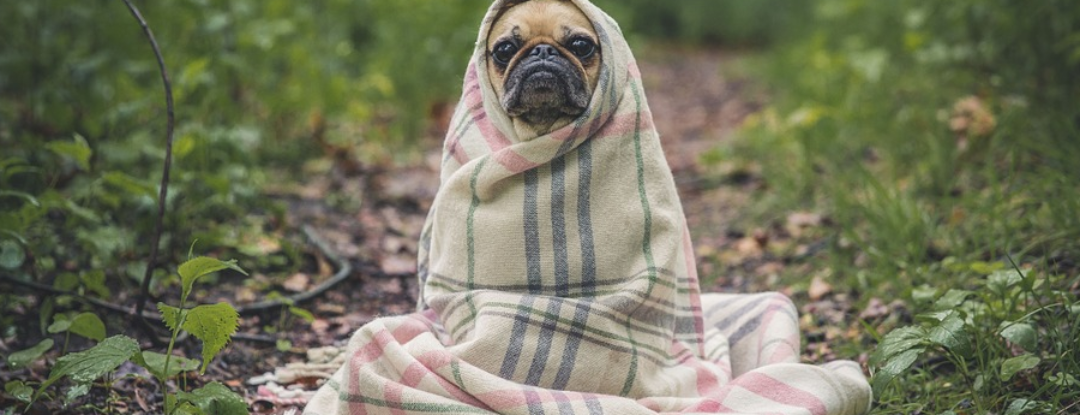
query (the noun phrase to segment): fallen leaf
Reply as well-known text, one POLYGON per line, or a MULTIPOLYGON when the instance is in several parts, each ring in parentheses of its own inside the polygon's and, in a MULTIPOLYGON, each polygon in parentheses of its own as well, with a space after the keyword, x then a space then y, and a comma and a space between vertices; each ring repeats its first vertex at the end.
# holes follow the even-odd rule
POLYGON ((823 219, 821 215, 819 214, 808 212, 796 212, 788 215, 786 223, 786 229, 788 233, 794 237, 798 237, 802 235, 803 231, 809 228, 817 227, 821 226, 823 219))
POLYGON ((235 294, 235 299, 237 303, 251 303, 257 300, 257 296, 256 292, 251 288, 246 286, 242 286, 237 288, 235 294))
POLYGON ((808 290, 808 295, 811 300, 816 301, 820 300, 833 291, 833 287, 822 278, 816 275, 813 279, 808 290))
POLYGON ((876 297, 870 299, 866 308, 860 313, 859 317, 860 319, 869 320, 875 319, 889 314, 890 310, 882 300, 876 297))
POLYGON ((287 291, 294 292, 303 292, 307 290, 310 285, 310 277, 304 273, 295 273, 284 281, 282 284, 283 288, 287 291))
POLYGON ((387 274, 393 275, 412 274, 416 272, 416 260, 412 256, 398 255, 385 255, 380 262, 380 268, 387 274))
POLYGON ((310 325, 313 332, 321 334, 326 333, 330 326, 330 323, 325 319, 315 319, 310 325))
POLYGON ((343 315, 346 311, 345 307, 340 304, 319 302, 316 306, 315 310, 318 314, 322 314, 343 315))
POLYGON ((757 257, 762 255, 764 251, 763 251, 762 247, 756 239, 752 237, 745 237, 738 240, 735 245, 735 249, 738 255, 744 259, 751 257, 757 257))

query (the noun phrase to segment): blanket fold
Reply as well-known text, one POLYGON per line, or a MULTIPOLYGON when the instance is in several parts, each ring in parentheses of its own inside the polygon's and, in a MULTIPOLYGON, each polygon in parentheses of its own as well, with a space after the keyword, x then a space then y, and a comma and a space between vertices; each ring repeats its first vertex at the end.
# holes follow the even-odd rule
POLYGON ((869 409, 871 391, 859 367, 850 361, 819 366, 797 364, 800 350, 796 308, 782 294, 701 294, 689 234, 670 170, 662 153, 634 59, 616 22, 586 0, 571 0, 594 22, 603 56, 599 79, 588 109, 573 123, 541 137, 517 137, 488 80, 485 38, 505 0, 497 0, 486 15, 465 78, 462 95, 444 143, 441 184, 421 236, 419 266, 421 289, 417 314, 381 318, 360 328, 349 342, 347 362, 310 402, 304 414, 430 413, 581 414, 723 413, 858 414, 869 409))

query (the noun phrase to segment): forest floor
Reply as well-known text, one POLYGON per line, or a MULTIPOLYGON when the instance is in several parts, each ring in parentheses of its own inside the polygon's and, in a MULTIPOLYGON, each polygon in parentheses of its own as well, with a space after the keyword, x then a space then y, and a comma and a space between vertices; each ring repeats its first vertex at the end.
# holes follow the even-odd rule
MULTIPOLYGON (((310 322, 289 315, 282 309, 244 315, 239 332, 246 337, 233 341, 194 384, 217 379, 238 391, 244 391, 254 413, 280 414, 302 406, 303 390, 313 390, 317 379, 318 366, 303 366, 314 372, 298 372, 288 379, 273 374, 277 368, 310 361, 307 352, 327 346, 342 346, 356 329, 379 316, 410 313, 416 305, 415 255, 420 230, 438 186, 438 163, 444 125, 436 125, 421 143, 427 155, 412 164, 362 165, 336 162, 322 174, 308 175, 304 182, 279 183, 269 192, 288 207, 287 228, 294 230, 296 243, 307 244, 300 229, 305 227, 325 243, 325 253, 313 247, 303 251, 310 264, 276 285, 285 295, 306 292, 338 271, 333 255, 351 264, 351 273, 342 283, 308 301, 296 305, 315 315, 310 322)), ((819 240, 802 236, 805 229, 829 225, 827 220, 811 212, 778 212, 776 224, 755 228, 742 223, 754 194, 766 187, 751 161, 703 162, 703 156, 731 138, 744 118, 761 108, 766 98, 750 79, 728 78, 724 69, 741 58, 737 53, 695 49, 669 49, 652 46, 638 56, 650 107, 677 183, 698 256, 704 291, 745 292, 771 290, 793 295, 805 314, 815 314, 815 319, 804 319, 804 359, 817 362, 837 358, 825 343, 848 325, 817 324, 812 321, 850 323, 850 316, 875 310, 855 310, 843 293, 836 294, 823 279, 810 280, 815 272, 806 268, 807 280, 796 287, 778 285, 778 275, 802 264, 794 258, 812 255, 819 240)), ((110 394, 103 387, 93 388, 89 401, 110 413, 154 413, 161 396, 153 379, 130 377, 113 382, 110 394)), ((241 306, 253 302, 257 293, 239 278, 222 278, 216 286, 199 295, 207 302, 225 301, 241 306)), ((47 413, 99 413, 87 406, 79 408, 49 408, 47 413)), ((198 356, 196 342, 188 342, 180 351, 189 356, 198 356)), ((256 272, 251 279, 271 279, 256 272)), ((48 371, 33 372, 43 378, 48 371)))

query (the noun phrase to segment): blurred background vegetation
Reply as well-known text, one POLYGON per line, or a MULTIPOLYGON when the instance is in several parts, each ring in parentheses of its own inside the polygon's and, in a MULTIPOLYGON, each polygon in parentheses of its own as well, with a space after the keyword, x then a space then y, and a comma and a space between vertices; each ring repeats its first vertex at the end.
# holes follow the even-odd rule
MULTIPOLYGON (((737 139, 720 143, 704 157, 708 163, 751 163, 767 184, 744 219, 766 224, 795 209, 822 212, 835 223, 836 235, 822 261, 850 291, 912 299, 956 286, 974 288, 987 272, 976 264, 1006 261, 1043 264, 1041 270, 1056 289, 1075 292, 1080 237, 1080 4, 1072 0, 1025 2, 1002 0, 681 0, 676 2, 595 0, 617 19, 634 45, 722 48, 753 52, 739 71, 767 92, 769 104, 740 128, 737 139)), ((300 178, 308 161, 340 150, 363 163, 412 160, 422 153, 422 138, 460 91, 461 79, 487 0, 327 0, 313 3, 277 0, 139 2, 161 46, 175 88, 178 126, 164 249, 167 264, 178 263, 192 240, 252 258, 252 268, 298 267, 288 249, 264 256, 257 235, 281 230, 285 206, 266 201, 265 188, 280 177, 300 178)), ((118 0, 0 2, 0 184, 0 273, 50 284, 59 276, 104 271, 113 286, 134 286, 144 270, 164 152, 164 110, 156 63, 138 27, 118 0)), ((1056 360, 1058 369, 1080 371, 1073 343, 1071 360, 1056 360)), ((17 334, 8 320, 3 337, 17 334)), ((19 302, 5 293, 4 307, 19 302)), ((895 391, 884 400, 907 396, 895 391)))

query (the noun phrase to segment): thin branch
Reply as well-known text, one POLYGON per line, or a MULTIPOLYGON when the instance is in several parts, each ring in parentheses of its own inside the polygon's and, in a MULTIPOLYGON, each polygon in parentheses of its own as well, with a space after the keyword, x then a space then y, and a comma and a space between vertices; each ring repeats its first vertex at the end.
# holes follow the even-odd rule
POLYGON ((167 113, 166 150, 163 172, 161 179, 155 228, 151 244, 151 251, 142 283, 134 315, 139 316, 144 326, 149 326, 143 313, 149 294, 149 286, 153 272, 157 264, 161 236, 163 232, 163 227, 172 157, 172 151, 175 121, 173 95, 171 86, 164 60, 159 47, 151 30, 139 11, 130 0, 122 0, 133 16, 139 23, 151 46, 157 60, 164 89, 167 113))
MULTIPOLYGON (((0 281, 3 281, 33 290, 47 293, 58 296, 63 295, 74 297, 91 305, 96 307, 117 313, 130 315, 135 313, 132 308, 108 302, 89 296, 84 295, 74 291, 61 290, 51 286, 29 281, 20 280, 6 274, 0 276, 0 281)), ((142 318, 159 322, 161 318, 160 314, 149 311, 143 311, 142 318)))
MULTIPOLYGON (((28 281, 20 280, 5 274, 0 276, 0 282, 6 282, 32 290, 47 293, 58 296, 63 295, 70 296, 98 308, 118 314, 128 315, 132 315, 134 312, 132 308, 115 304, 92 297, 81 294, 77 292, 57 289, 51 286, 28 281)), ((274 337, 258 334, 240 333, 236 333, 231 336, 231 339, 256 343, 263 343, 272 344, 278 340, 274 337)), ((160 314, 150 311, 143 311, 142 318, 146 320, 161 324, 163 320, 160 314)), ((184 332, 178 340, 186 337, 188 333, 184 332)))
POLYGON ((351 264, 333 253, 326 244, 314 231, 311 227, 305 225, 303 229, 304 233, 320 252, 334 263, 338 270, 332 277, 310 290, 281 299, 268 301, 264 301, 236 308, 239 314, 249 314, 270 309, 275 309, 285 305, 296 304, 307 301, 322 294, 337 284, 345 280, 351 274, 352 268, 351 264))

